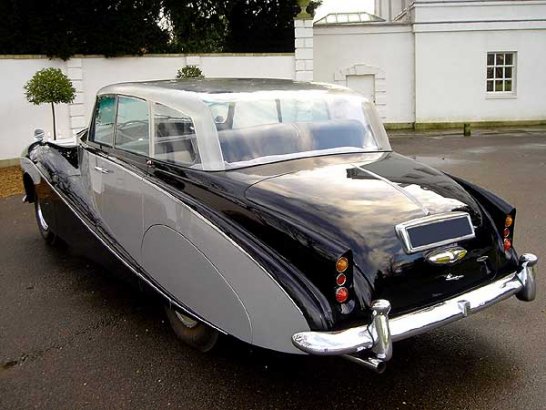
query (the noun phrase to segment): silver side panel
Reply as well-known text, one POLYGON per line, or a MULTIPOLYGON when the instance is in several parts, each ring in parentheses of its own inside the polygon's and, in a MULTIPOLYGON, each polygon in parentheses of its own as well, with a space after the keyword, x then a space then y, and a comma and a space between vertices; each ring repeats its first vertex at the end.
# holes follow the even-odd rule
MULTIPOLYGON (((166 192, 130 171, 123 169, 128 177, 136 177, 129 184, 136 184, 128 194, 126 184, 119 185, 115 178, 105 187, 104 176, 110 177, 109 173, 94 173, 95 166, 111 171, 117 170, 118 165, 106 159, 87 153, 87 165, 82 174, 106 222, 114 237, 136 260, 140 261, 147 274, 160 284, 176 300, 213 326, 241 340, 259 346, 286 353, 305 354, 292 344, 291 338, 294 333, 310 330, 306 320, 296 304, 267 272, 241 248, 217 228, 199 214, 166 192), (107 214, 103 214, 106 199, 115 197, 116 202, 106 205, 107 214), (133 210, 124 215, 123 209, 136 205, 133 210), (142 210, 142 218, 138 217, 138 207, 142 210), (109 195, 104 196, 105 190, 110 190, 109 195)), ((21 164, 37 183, 40 179, 40 172, 30 160, 22 159, 21 164)), ((73 213, 77 211, 67 203, 73 213)))
POLYGON ((235 335, 242 340, 250 343, 252 339, 250 320, 244 306, 234 291, 215 267, 190 241, 172 229, 164 225, 154 225, 146 231, 142 245, 142 266, 148 272, 153 272, 153 276, 160 285, 174 295, 180 298, 184 305, 201 314, 208 322, 217 324, 223 330, 229 334, 235 335))
POLYGON ((100 214, 106 229, 110 232, 115 239, 129 254, 136 261, 140 263, 140 252, 143 235, 142 216, 142 178, 134 173, 128 171, 123 167, 103 158, 96 157, 98 167, 90 169, 90 173, 102 176, 102 189, 100 203, 100 214))
POLYGON ((291 337, 294 332, 310 329, 302 313, 291 299, 260 265, 224 234, 198 214, 172 196, 145 181, 143 192, 144 226, 147 232, 142 247, 143 263, 146 270, 157 281, 168 285, 167 289, 179 300, 207 320, 236 337, 256 345, 283 352, 302 353, 291 344, 291 337), (182 235, 155 235, 155 226, 163 226, 163 234, 168 227, 182 235), (168 264, 164 256, 154 256, 170 251, 168 264), (200 295, 194 295, 195 286, 199 286, 200 295), (153 237, 148 237, 148 232, 154 232, 153 237), (249 338, 248 329, 252 332, 249 338))
POLYGON ((89 196, 95 212, 100 215, 101 203, 103 189, 102 184, 102 174, 94 171, 96 167, 100 166, 97 156, 89 153, 87 150, 82 150, 80 168, 83 184, 87 190, 89 196))

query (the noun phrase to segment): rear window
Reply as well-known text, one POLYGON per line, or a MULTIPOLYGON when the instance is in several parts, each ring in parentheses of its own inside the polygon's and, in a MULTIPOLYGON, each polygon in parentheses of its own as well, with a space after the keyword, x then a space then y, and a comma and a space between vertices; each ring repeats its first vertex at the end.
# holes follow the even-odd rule
POLYGON ((223 158, 227 166, 231 168, 300 157, 351 152, 369 152, 390 150, 388 138, 372 104, 358 95, 353 95, 305 92, 300 94, 296 92, 274 92, 270 98, 267 92, 263 93, 236 94, 216 96, 216 100, 206 101, 216 125, 223 158))

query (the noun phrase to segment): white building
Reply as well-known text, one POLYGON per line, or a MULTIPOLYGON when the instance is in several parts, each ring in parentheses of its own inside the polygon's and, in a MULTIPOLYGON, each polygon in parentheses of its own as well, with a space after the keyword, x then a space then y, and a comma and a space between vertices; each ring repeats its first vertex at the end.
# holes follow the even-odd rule
POLYGON ((384 21, 374 22, 351 13, 325 17, 315 22, 313 36, 313 57, 314 81, 334 82, 358 89, 375 101, 384 119, 391 127, 408 126, 457 125, 464 122, 481 123, 546 124, 546 1, 536 0, 503 1, 495 0, 375 0, 376 12, 384 21))

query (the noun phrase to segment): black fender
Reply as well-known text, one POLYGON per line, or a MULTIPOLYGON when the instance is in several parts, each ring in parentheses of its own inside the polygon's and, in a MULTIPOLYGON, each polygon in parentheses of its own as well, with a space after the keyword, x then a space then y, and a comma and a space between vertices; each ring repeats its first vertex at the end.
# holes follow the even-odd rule
POLYGON ((487 190, 461 178, 452 175, 446 174, 447 175, 459 184, 474 197, 491 217, 500 235, 503 236, 503 231, 505 227, 505 220, 507 215, 511 215, 514 221, 511 230, 513 233, 515 225, 516 208, 495 194, 487 190))

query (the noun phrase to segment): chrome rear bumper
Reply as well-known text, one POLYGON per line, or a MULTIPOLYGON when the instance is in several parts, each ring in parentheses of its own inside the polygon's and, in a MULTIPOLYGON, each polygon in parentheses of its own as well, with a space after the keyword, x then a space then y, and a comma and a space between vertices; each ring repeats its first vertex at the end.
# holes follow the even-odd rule
POLYGON ((420 334, 460 319, 510 297, 515 294, 518 299, 525 301, 530 301, 534 300, 536 293, 535 275, 538 258, 532 254, 523 254, 520 258, 519 268, 516 272, 494 282, 451 299, 446 300, 429 307, 394 318, 389 318, 390 304, 387 300, 377 300, 372 303, 372 320, 370 324, 335 332, 324 332, 310 331, 297 333, 292 336, 293 344, 299 349, 307 353, 317 355, 342 355, 351 360, 377 371, 384 371, 385 363, 392 357, 392 342, 420 334))

